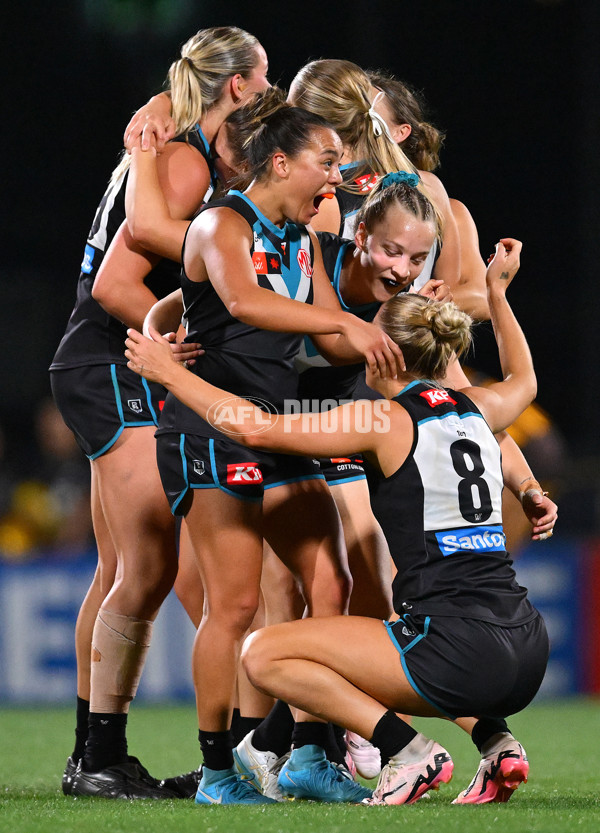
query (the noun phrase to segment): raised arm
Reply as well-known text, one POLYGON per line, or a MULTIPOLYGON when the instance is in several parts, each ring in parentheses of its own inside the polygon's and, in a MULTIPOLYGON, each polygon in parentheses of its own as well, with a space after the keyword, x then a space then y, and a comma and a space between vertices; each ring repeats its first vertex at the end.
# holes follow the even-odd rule
POLYGON ((461 268, 460 259, 461 255, 458 228, 452 212, 447 192, 440 179, 433 172, 419 171, 423 184, 443 219, 443 239, 440 253, 433 270, 433 277, 444 281, 448 286, 453 294, 460 280, 461 268))
POLYGON ((201 204, 210 183, 210 174, 205 161, 195 149, 183 143, 173 143, 158 158, 154 148, 143 152, 140 147, 133 147, 131 155, 131 164, 126 189, 126 209, 128 229, 133 239, 141 246, 161 256, 177 261, 181 261, 181 248, 190 219, 201 204))
POLYGON ((506 237, 496 245, 496 252, 487 269, 486 278, 489 306, 503 374, 503 381, 495 383, 486 388, 468 388, 466 392, 480 408, 492 430, 496 433, 508 427, 533 400, 538 389, 530 351, 523 332, 511 309, 506 296, 507 287, 518 270, 521 242, 506 237))
POLYGON ((210 175, 205 161, 198 151, 184 143, 172 143, 157 161, 154 149, 145 153, 138 149, 134 150, 127 186, 126 205, 131 213, 116 234, 104 258, 93 287, 93 296, 107 312, 130 326, 141 328, 146 315, 157 299, 144 282, 148 274, 163 256, 180 262, 182 241, 189 222, 182 217, 191 217, 201 201, 210 181, 210 175))
POLYGON ((450 205, 458 230, 461 259, 461 270, 460 279, 453 291, 454 301, 460 308, 477 320, 488 320, 490 316, 487 298, 486 279, 486 265, 480 253, 478 231, 472 216, 467 208, 462 202, 451 198, 450 205))

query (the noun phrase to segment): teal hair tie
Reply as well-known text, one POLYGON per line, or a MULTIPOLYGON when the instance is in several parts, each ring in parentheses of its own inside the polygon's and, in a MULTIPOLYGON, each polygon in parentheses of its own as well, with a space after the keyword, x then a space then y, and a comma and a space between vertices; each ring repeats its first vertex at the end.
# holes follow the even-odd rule
POLYGON ((418 175, 404 171, 399 171, 386 174, 381 181, 381 187, 385 188, 398 183, 405 183, 411 187, 416 188, 419 183, 420 179, 418 175))

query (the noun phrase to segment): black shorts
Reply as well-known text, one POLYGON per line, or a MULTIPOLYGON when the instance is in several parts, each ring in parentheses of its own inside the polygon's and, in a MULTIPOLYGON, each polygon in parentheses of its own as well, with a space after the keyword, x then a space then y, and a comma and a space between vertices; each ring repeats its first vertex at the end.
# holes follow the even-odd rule
POLYGON ((65 422, 74 434, 80 447, 90 460, 96 459, 110 449, 126 427, 157 426, 166 392, 162 386, 152 383, 120 364, 84 366, 51 372, 51 387, 55 402, 65 422))
POLYGON ((385 622, 390 637, 400 653, 401 662, 409 683, 421 697, 448 717, 506 717, 523 709, 530 703, 542 683, 548 660, 549 642, 543 618, 539 614, 532 620, 517 627, 505 627, 479 620, 447 616, 405 615, 396 622, 385 622))
POLYGON ((177 515, 184 513, 183 500, 190 489, 220 489, 238 499, 258 502, 262 500, 265 490, 285 484, 312 479, 324 479, 317 462, 308 458, 248 449, 230 438, 211 438, 193 434, 164 433, 157 436, 157 460, 162 483, 173 513, 177 515))
POLYGON ((353 455, 349 457, 339 458, 319 458, 319 465, 328 485, 332 486, 339 485, 343 483, 366 479, 362 455, 353 455))

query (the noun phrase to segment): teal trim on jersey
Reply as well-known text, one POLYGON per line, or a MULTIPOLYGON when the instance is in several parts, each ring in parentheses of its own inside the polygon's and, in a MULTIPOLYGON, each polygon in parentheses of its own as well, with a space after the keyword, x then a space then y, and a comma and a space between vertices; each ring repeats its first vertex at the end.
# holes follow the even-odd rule
MULTIPOLYGON (((350 312, 365 321, 371 322, 382 304, 379 302, 373 302, 366 304, 352 307, 346 304, 343 300, 339 286, 344 257, 350 246, 354 245, 353 241, 346 241, 340 248, 335 263, 333 277, 328 275, 343 310, 350 312), (367 316, 371 311, 372 315, 367 316)), ((304 344, 307 357, 312 357, 320 354, 310 336, 304 336, 304 344)))
POLYGON ((356 475, 352 477, 342 479, 338 479, 333 481, 329 481, 325 478, 329 487, 330 488, 347 483, 362 480, 366 480, 366 474, 356 475))
MULTIPOLYGON (((409 391, 416 386, 420 384, 429 384, 429 380, 414 380, 407 385, 403 390, 399 392, 395 398, 396 399, 409 391)), ((431 383, 432 385, 435 383, 431 383)))
POLYGON ((287 221, 282 228, 276 225, 264 215, 250 199, 241 192, 235 189, 228 191, 228 196, 236 196, 244 200, 252 209, 256 214, 258 218, 268 229, 279 237, 284 238, 286 234, 286 226, 288 225, 287 221))
POLYGON ((354 246, 353 241, 347 241, 341 247, 335 262, 333 279, 330 279, 337 296, 343 309, 356 315, 363 320, 368 321, 372 321, 380 307, 382 303, 377 301, 355 306, 351 306, 347 304, 342 297, 340 287, 339 286, 344 257, 350 246, 354 246), (363 314, 373 312, 371 318, 367 319, 363 314))
POLYGON ((206 154, 210 159, 210 146, 203 132, 199 123, 197 123, 194 129, 200 138, 202 142, 205 149, 206 154))
MULTIPOLYGON (((291 222, 286 222, 282 228, 275 225, 261 213, 252 201, 239 191, 233 190, 227 195, 237 197, 246 202, 256 216, 252 226, 253 235, 261 240, 266 256, 274 255, 279 262, 280 270, 277 275, 284 283, 289 297, 295 301, 299 289, 309 275, 304 276, 298 259, 298 255, 302 247, 302 234, 307 233, 304 227, 291 222), (288 244, 284 257, 289 266, 284 265, 281 249, 270 238, 265 232, 288 244)), ((277 286, 268 273, 264 277, 270 284, 273 291, 277 292, 277 286)))
POLYGON ((360 160, 353 162, 347 163, 338 167, 340 171, 348 170, 352 168, 358 168, 365 164, 365 160, 360 160))
POLYGON ((208 165, 212 188, 216 189, 218 182, 218 177, 214 165, 214 161, 211 152, 210 146, 201 128, 199 123, 197 123, 194 129, 198 135, 205 149, 207 165, 208 165))
POLYGON ((180 493, 178 497, 172 505, 171 510, 172 514, 174 515, 177 508, 183 498, 189 489, 189 480, 187 472, 187 461, 185 451, 185 434, 181 433, 180 438, 179 449, 182 462, 182 470, 185 484, 185 488, 180 493))
POLYGON ((268 485, 264 486, 263 491, 266 491, 270 489, 278 486, 285 485, 292 483, 305 481, 318 479, 323 480, 325 479, 323 474, 319 473, 316 473, 311 475, 301 476, 275 482, 268 485))
POLYGON ((425 701, 444 715, 454 721, 457 716, 450 713, 441 707, 423 693, 413 678, 407 665, 405 657, 405 653, 422 639, 426 634, 428 630, 431 617, 427 616, 425 620, 425 632, 412 641, 405 649, 402 649, 395 636, 392 630, 392 626, 398 623, 382 620, 385 627, 392 642, 400 654, 401 663, 408 682, 416 693, 425 701))
POLYGON ((158 421, 154 407, 152 401, 152 397, 149 385, 146 379, 143 376, 141 380, 146 393, 148 407, 152 416, 154 425, 158 427, 158 421))
POLYGON ((220 482, 217 471, 216 460, 214 448, 214 438, 209 438, 209 450, 211 470, 215 487, 218 488, 227 494, 242 501, 258 503, 262 501, 262 497, 244 496, 237 493, 227 488, 220 482))

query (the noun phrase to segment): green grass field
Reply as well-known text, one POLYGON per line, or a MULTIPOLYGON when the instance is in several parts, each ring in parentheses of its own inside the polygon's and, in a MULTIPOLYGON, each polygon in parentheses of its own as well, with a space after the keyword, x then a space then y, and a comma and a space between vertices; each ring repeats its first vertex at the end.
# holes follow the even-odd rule
MULTIPOLYGON (((486 833, 490 831, 565 833, 572 831, 600 832, 600 755, 600 701, 575 699, 540 704, 511 719, 509 725, 527 750, 531 765, 529 784, 522 786, 507 805, 451 806, 454 796, 469 783, 479 760, 474 746, 464 733, 442 720, 415 721, 419 728, 445 745, 455 760, 454 779, 429 799, 408 807, 367 807, 294 802, 264 807, 196 807, 192 801, 130 802, 65 798, 60 791, 60 778, 73 736, 73 714, 68 709, 0 709, 0 831, 8 833, 96 833, 101 830, 116 833, 299 833, 366 833, 404 829, 413 833, 486 833)), ((130 752, 139 756, 154 776, 163 777, 192 769, 199 763, 193 707, 136 707, 132 712, 129 723, 130 752)))

